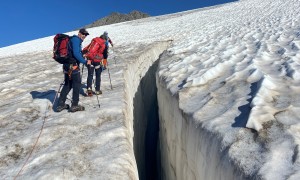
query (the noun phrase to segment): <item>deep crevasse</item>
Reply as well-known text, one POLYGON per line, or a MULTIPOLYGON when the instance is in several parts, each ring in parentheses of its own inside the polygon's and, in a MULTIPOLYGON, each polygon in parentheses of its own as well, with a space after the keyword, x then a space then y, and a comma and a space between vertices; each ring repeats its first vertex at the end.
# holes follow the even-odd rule
POLYGON ((157 78, 158 100, 160 124, 160 130, 159 132, 161 153, 162 175, 161 174, 162 179, 184 179, 188 180, 197 179, 213 180, 230 179, 244 179, 242 173, 230 163, 226 150, 222 150, 220 139, 217 135, 195 124, 193 120, 179 109, 178 100, 176 96, 172 96, 170 92, 157 78))

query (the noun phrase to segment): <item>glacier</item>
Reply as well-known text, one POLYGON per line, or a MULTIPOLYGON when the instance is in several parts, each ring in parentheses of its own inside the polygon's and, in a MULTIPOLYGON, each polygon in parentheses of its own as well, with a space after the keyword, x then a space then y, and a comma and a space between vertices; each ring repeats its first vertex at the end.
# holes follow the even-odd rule
MULTIPOLYGON (((300 140, 299 110, 300 104, 299 62, 300 54, 300 2, 296 0, 243 0, 222 5, 98 27, 88 29, 90 34, 83 43, 84 47, 94 37, 107 30, 115 45, 110 51, 109 60, 109 69, 103 72, 101 88, 103 92, 98 101, 96 97, 80 97, 80 104, 86 107, 86 111, 74 113, 63 112, 53 113, 54 101, 63 77, 61 66, 52 60, 53 36, 42 38, 6 47, 0 49, 1 74, 0 79, 0 179, 192 179, 240 179, 295 180, 300 178, 299 144, 300 140)), ((86 70, 83 70, 83 84, 86 78, 86 70)), ((71 35, 78 32, 65 32, 71 35)))

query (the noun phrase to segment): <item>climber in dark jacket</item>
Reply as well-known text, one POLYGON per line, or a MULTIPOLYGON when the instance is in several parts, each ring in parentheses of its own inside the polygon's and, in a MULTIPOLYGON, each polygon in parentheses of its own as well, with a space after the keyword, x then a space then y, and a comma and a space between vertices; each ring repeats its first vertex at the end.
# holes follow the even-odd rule
POLYGON ((108 35, 108 32, 107 31, 103 31, 105 32, 101 35, 105 38, 106 42, 106 46, 103 53, 103 59, 104 57, 103 62, 103 66, 104 66, 103 70, 104 70, 108 67, 107 66, 108 52, 109 44, 113 47, 114 45, 112 41, 108 35))

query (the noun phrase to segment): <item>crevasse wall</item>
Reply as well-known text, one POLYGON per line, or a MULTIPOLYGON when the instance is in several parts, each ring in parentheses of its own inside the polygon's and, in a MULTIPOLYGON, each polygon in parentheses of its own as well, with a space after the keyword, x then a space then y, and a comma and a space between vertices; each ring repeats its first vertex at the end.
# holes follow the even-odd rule
MULTIPOLYGON (((143 158, 145 155, 145 146, 143 140, 146 132, 142 132, 146 129, 147 124, 144 123, 147 122, 143 119, 134 119, 134 112, 139 112, 139 110, 134 110, 134 108, 142 108, 143 104, 138 106, 134 107, 134 100, 140 85, 141 80, 145 75, 154 62, 158 59, 160 54, 167 49, 170 43, 167 41, 163 41, 144 46, 143 48, 142 44, 139 49, 135 49, 134 55, 122 56, 127 59, 127 64, 124 70, 125 87, 124 98, 126 105, 126 110, 124 111, 125 117, 125 125, 129 131, 128 138, 132 146, 135 151, 135 159, 137 163, 137 168, 139 172, 139 177, 145 177, 146 169, 145 171, 146 166, 143 158), (133 142, 134 138, 138 138, 137 143, 133 142), (134 126, 139 126, 135 128, 136 132, 134 132, 134 126), (134 122, 140 122, 135 124, 134 122)), ((136 117, 143 117, 143 115, 136 115, 136 117)))
MULTIPOLYGON (((232 165, 227 157, 227 151, 221 148, 221 143, 217 135, 210 132, 200 126, 195 125, 193 119, 181 111, 178 104, 178 96, 172 95, 165 85, 164 80, 157 76, 156 81, 160 123, 159 126, 159 140, 161 164, 160 179, 174 180, 177 179, 193 180, 194 179, 201 180, 246 179, 239 170, 239 168, 232 165)), ((146 111, 140 111, 145 105, 143 101, 138 101, 138 104, 134 102, 136 98, 141 98, 136 96, 141 96, 138 92, 141 87, 141 81, 146 75, 152 65, 168 47, 169 42, 154 43, 156 44, 147 45, 147 48, 141 47, 141 51, 133 56, 124 57, 130 59, 124 70, 125 88, 125 97, 126 109, 124 113, 126 118, 125 125, 129 131, 128 135, 134 150, 137 171, 139 175, 139 179, 147 179, 146 165, 145 161, 145 130, 148 126, 147 122, 142 114, 135 115, 135 113, 146 111), (139 117, 138 120, 133 118, 139 117)), ((148 94, 142 94, 144 97, 148 94)))
POLYGON ((223 180, 246 179, 238 169, 238 167, 233 167, 229 160, 228 161, 226 150, 221 150, 221 142, 215 134, 209 132, 201 127, 194 124, 193 118, 185 114, 180 110, 177 95, 171 95, 170 91, 165 87, 165 83, 157 74, 156 80, 158 92, 157 96, 159 109, 159 134, 161 157, 161 179, 174 180, 195 180, 193 179, 202 180, 223 180))
POLYGON ((134 98, 134 137, 133 139, 135 156, 138 167, 139 173, 139 178, 142 180, 153 180, 159 178, 160 162, 160 154, 158 145, 159 125, 157 95, 156 80, 155 76, 158 64, 157 60, 149 69, 143 78, 141 79, 140 84, 134 98))

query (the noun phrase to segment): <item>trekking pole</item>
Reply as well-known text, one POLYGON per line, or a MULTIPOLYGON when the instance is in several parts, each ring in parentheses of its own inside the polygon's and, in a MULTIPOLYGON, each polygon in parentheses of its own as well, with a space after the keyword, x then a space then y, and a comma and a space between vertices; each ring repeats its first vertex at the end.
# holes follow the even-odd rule
MULTIPOLYGON (((96 94, 98 105, 100 109, 100 105, 98 95, 96 94)), ((94 78, 93 80, 93 85, 94 83, 94 78)))
POLYGON ((114 55, 113 58, 116 66, 116 60, 114 48, 113 46, 112 49, 114 51, 112 51, 114 55))
POLYGON ((100 105, 98 95, 96 94, 97 99, 99 108, 100 108, 100 105))
POLYGON ((81 83, 82 81, 83 73, 84 65, 83 63, 83 65, 81 75, 81 83))
POLYGON ((64 84, 64 80, 60 85, 59 89, 58 90, 55 95, 52 105, 53 107, 55 103, 55 102, 59 92, 60 92, 61 89, 64 84))
POLYGON ((108 61, 107 62, 107 68, 110 82, 111 87, 111 91, 113 89, 111 81, 110 72, 109 73, 108 61))

